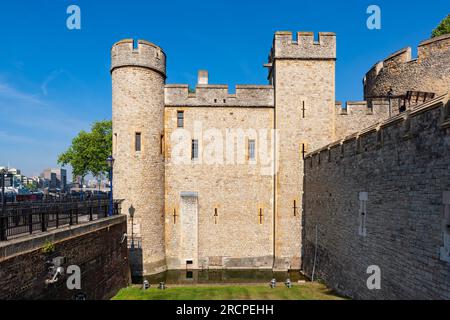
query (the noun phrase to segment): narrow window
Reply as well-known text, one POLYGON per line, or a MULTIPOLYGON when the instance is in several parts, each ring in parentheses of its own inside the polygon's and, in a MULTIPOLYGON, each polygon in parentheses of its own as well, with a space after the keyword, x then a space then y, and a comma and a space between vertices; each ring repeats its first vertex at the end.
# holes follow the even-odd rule
POLYGON ((193 160, 198 159, 198 140, 192 140, 192 144, 191 159, 193 160))
POLYGON ((140 132, 136 132, 135 135, 135 151, 141 151, 141 134, 140 132))
POLYGON ((259 224, 262 225, 263 223, 263 219, 264 215, 263 217, 263 211, 261 207, 259 210, 258 218, 259 216, 259 224))
POLYGON ((184 126, 184 111, 177 111, 177 127, 179 128, 183 128, 184 126))
POLYGON ((359 195, 360 206, 359 213, 359 232, 358 232, 360 236, 366 236, 366 227, 367 209, 368 193, 366 192, 360 192, 359 195))
POLYGON ((293 202, 293 213, 294 217, 297 216, 298 210, 297 203, 295 199, 293 202))
POLYGON ((177 216, 176 209, 173 209, 173 223, 176 224, 178 215, 177 216))
POLYGON ((305 143, 302 143, 301 150, 302 155, 302 159, 305 159, 305 156, 307 152, 307 147, 305 143))
POLYGON ((164 155, 165 144, 164 143, 164 134, 161 135, 160 144, 160 151, 161 155, 164 155))
POLYGON ((248 156, 249 160, 255 160, 255 155, 256 141, 254 140, 248 140, 248 156))
POLYGON ((214 224, 216 224, 217 226, 218 222, 218 211, 216 207, 214 210, 214 224))
POLYGON ((305 110, 306 112, 305 105, 305 101, 302 101, 302 118, 305 118, 305 110))

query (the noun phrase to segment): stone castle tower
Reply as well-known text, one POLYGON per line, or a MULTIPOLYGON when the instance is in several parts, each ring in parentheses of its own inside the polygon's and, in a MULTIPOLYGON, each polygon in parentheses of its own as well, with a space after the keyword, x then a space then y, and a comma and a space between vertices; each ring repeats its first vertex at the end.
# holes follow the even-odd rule
MULTIPOLYGON (((380 63, 365 76, 364 85, 367 101, 349 102, 344 106, 335 100, 336 35, 322 31, 315 40, 313 32, 298 32, 294 38, 292 32, 276 32, 268 60, 268 85, 237 85, 234 93, 230 93, 227 85, 209 84, 207 71, 201 71, 194 91, 186 84, 166 84, 166 56, 160 47, 145 41, 122 40, 112 47, 113 127, 113 142, 115 198, 124 199, 123 209, 129 216, 129 237, 133 274, 152 274, 168 269, 233 269, 250 268, 287 270, 300 269, 302 257, 302 222, 304 207, 304 155, 318 151, 331 142, 351 136, 355 132, 374 125, 392 116, 391 103, 387 101, 384 92, 393 83, 396 99, 409 102, 432 97, 432 93, 406 92, 408 85, 400 88, 395 74, 389 77, 392 63, 403 66, 403 51, 385 60, 383 69, 380 63)), ((445 61, 436 65, 440 68, 448 68, 442 48, 448 48, 449 37, 441 37, 421 44, 418 63, 409 62, 405 67, 421 69, 424 58, 445 61)), ((450 82, 446 73, 439 87, 444 87, 450 82)), ((412 90, 430 90, 421 85, 412 90)))
POLYGON ((276 238, 275 249, 275 267, 283 269, 291 265, 300 266, 301 238, 301 226, 299 222, 302 212, 303 191, 302 187, 303 179, 303 157, 309 150, 313 150, 325 144, 333 138, 333 113, 335 109, 335 75, 336 41, 334 33, 319 33, 317 42, 314 38, 314 32, 297 32, 297 40, 293 40, 293 32, 277 32, 274 38, 273 45, 269 58, 269 79, 274 88, 274 102, 275 124, 279 137, 279 154, 276 160, 278 168, 275 186, 276 202, 275 234, 276 238))
POLYGON ((164 161, 161 151, 161 137, 164 131, 164 87, 166 76, 166 58, 164 52, 157 46, 147 41, 138 41, 137 45, 131 40, 122 40, 114 45, 111 52, 112 56, 111 71, 112 79, 113 133, 113 157, 115 158, 114 177, 115 198, 124 199, 124 207, 131 216, 129 220, 135 236, 132 245, 135 249, 132 258, 133 265, 143 265, 143 260, 148 268, 156 272, 165 270, 164 215, 164 161))
MULTIPOLYGON (((156 273, 165 269, 204 268, 251 268, 300 269, 301 235, 303 156, 308 150, 324 144, 333 138, 335 39, 334 33, 320 33, 316 42, 313 33, 299 32, 295 41, 291 32, 276 32, 267 65, 269 86, 237 86, 235 94, 229 94, 227 85, 208 85, 208 72, 201 71, 195 93, 189 92, 187 85, 165 85, 165 54, 159 47, 145 41, 122 40, 112 47, 113 117, 113 155, 115 159, 115 197, 125 200, 123 207, 129 215, 133 272, 146 274, 156 273), (193 122, 199 121, 208 128, 214 127, 223 132, 241 128, 252 131, 273 130, 277 135, 269 142, 274 151, 270 156, 271 174, 262 174, 261 164, 250 163, 215 166, 195 162, 195 166, 176 166, 171 161, 173 149, 171 136, 178 128, 179 113, 183 113, 183 128, 194 133, 193 122), (221 119, 221 123, 209 123, 211 115, 221 119), (216 182, 208 181, 212 174, 217 176, 216 182)), ((256 154, 263 147, 258 138, 248 136, 246 142, 255 141, 256 154)))

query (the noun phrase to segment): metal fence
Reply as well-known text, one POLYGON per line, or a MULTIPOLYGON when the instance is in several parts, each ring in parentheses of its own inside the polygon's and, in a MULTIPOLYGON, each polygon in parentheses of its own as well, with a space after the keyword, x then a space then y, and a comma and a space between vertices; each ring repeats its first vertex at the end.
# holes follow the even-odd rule
MULTIPOLYGON (((7 203, 1 208, 0 215, 0 241, 5 241, 9 239, 23 235, 46 231, 62 227, 100 219, 108 216, 110 204, 108 197, 92 197, 85 199, 78 197, 70 197, 57 199, 29 202, 11 203, 7 203)), ((114 201, 113 215, 120 214, 120 201, 114 201)))

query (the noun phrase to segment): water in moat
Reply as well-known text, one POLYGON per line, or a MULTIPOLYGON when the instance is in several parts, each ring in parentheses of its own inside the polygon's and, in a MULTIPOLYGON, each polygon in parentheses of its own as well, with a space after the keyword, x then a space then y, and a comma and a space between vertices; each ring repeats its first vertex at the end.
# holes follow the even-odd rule
POLYGON ((133 283, 137 284, 141 284, 145 278, 151 284, 155 284, 160 282, 164 282, 167 284, 180 284, 184 285, 191 284, 216 284, 261 283, 269 283, 274 277, 279 282, 283 282, 289 278, 293 283, 301 280, 305 280, 305 277, 297 270, 292 270, 284 272, 281 272, 269 270, 251 269, 239 270, 170 270, 162 273, 140 277, 133 278, 133 283))

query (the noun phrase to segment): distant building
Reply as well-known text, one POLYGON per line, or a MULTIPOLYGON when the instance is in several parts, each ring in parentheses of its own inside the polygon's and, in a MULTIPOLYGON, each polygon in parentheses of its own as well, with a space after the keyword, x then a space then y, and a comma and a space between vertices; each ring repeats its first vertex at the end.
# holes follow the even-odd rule
POLYGON ((64 193, 67 189, 67 171, 64 169, 56 168, 47 168, 49 169, 45 169, 42 173, 41 176, 44 180, 43 186, 44 188, 55 189, 60 189, 64 193))

